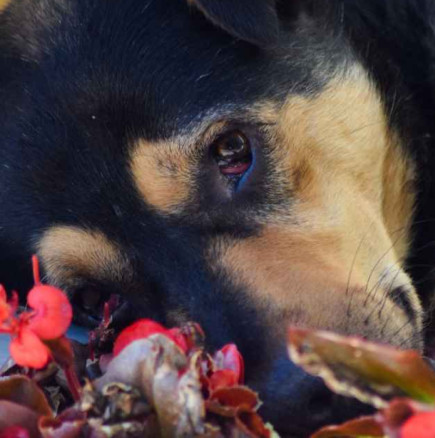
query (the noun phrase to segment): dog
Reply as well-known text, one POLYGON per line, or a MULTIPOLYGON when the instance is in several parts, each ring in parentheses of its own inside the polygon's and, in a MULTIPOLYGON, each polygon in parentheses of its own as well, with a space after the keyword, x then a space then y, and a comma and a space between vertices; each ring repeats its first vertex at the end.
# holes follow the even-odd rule
POLYGON ((151 317, 171 327, 192 320, 203 326, 210 349, 235 341, 245 358, 247 383, 259 392, 264 403, 261 412, 285 436, 305 436, 322 425, 342 421, 364 411, 362 404, 331 394, 321 382, 293 365, 286 354, 286 330, 290 324, 339 332, 424 352, 430 344, 430 308, 434 285, 435 139, 435 8, 430 0, 329 0, 11 0, 0 14, 0 134, 1 150, 0 281, 9 288, 29 288, 29 259, 33 252, 40 257, 46 281, 63 288, 72 298, 79 323, 97 324, 103 302, 112 294, 124 299, 113 317, 121 325, 140 317, 151 317))

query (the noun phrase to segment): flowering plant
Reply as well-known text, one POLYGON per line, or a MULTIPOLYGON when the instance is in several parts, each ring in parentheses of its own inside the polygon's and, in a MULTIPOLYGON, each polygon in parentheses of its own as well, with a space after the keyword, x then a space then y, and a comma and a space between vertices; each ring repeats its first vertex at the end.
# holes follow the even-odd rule
MULTIPOLYGON (((171 436, 214 437, 238 436, 249 437, 278 437, 272 426, 264 423, 257 411, 260 404, 257 394, 244 385, 244 361, 235 344, 227 344, 212 355, 203 349, 205 334, 197 323, 189 323, 182 327, 169 328, 149 319, 141 319, 126 328, 115 338, 110 313, 115 304, 109 302, 104 305, 104 317, 99 327, 90 333, 88 346, 66 339, 65 334, 72 320, 72 308, 66 295, 57 288, 41 283, 37 258, 33 257, 34 286, 27 296, 27 309, 20 310, 17 295, 13 291, 9 299, 4 288, 0 287, 0 332, 11 336, 10 350, 11 360, 0 371, 0 438, 50 438, 171 436), (102 344, 111 344, 110 352, 105 351, 102 344)), ((328 426, 313 434, 311 438, 353 437, 435 438, 435 374, 425 360, 415 351, 400 351, 354 338, 347 338, 330 333, 292 327, 289 331, 289 351, 291 359, 310 373, 321 376, 333 391, 373 405, 379 410, 376 414, 355 419, 340 425, 328 426)))
POLYGON ((257 411, 260 404, 257 394, 243 385, 244 375, 243 359, 235 344, 227 344, 212 355, 203 349, 205 335, 200 326, 194 323, 169 329, 150 319, 141 319, 126 328, 113 340, 109 302, 104 307, 104 317, 99 327, 90 334, 88 346, 66 339, 65 334, 72 320, 72 308, 66 295, 57 288, 40 283, 37 258, 33 257, 34 286, 27 296, 28 310, 20 311, 17 294, 13 292, 9 300, 4 289, 0 287, 0 332, 11 335, 10 352, 12 361, 0 371, 4 377, 0 382, 0 438, 9 438, 103 436, 176 436, 229 436, 272 437, 272 429, 264 424, 257 411), (113 347, 111 353, 104 352, 100 345, 112 338, 113 347))
POLYGON ((0 333, 6 333, 11 335, 10 354, 18 365, 37 369, 42 368, 47 364, 50 356, 50 349, 43 341, 57 339, 64 335, 72 320, 72 308, 66 295, 60 290, 49 285, 45 285, 40 282, 38 261, 35 255, 32 260, 35 286, 31 289, 27 297, 27 303, 31 310, 22 312, 17 316, 18 298, 16 292, 12 292, 12 297, 8 302, 5 289, 0 284, 0 333))

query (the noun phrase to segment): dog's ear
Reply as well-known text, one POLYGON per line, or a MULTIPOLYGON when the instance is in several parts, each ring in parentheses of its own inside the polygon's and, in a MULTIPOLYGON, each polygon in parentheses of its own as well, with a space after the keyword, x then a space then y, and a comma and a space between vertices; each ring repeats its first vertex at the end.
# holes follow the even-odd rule
POLYGON ((273 46, 277 43, 279 35, 279 22, 276 7, 276 0, 188 0, 189 3, 195 6, 212 22, 234 36, 251 43, 260 47, 269 47, 273 46))

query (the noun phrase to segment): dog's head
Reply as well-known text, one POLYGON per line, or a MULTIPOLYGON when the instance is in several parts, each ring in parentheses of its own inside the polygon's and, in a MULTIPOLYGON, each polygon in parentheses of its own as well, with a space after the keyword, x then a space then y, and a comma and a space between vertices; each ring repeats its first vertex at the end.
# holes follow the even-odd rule
POLYGON ((261 391, 269 417, 289 432, 305 431, 340 417, 344 412, 318 382, 295 368, 285 355, 285 332, 289 323, 361 336, 407 348, 422 349, 422 308, 407 266, 416 237, 413 233, 420 183, 420 163, 410 151, 413 123, 402 120, 417 110, 403 96, 409 90, 405 79, 396 74, 400 63, 379 39, 380 56, 371 58, 360 33, 352 40, 349 31, 358 1, 349 14, 338 0, 323 8, 308 0, 276 4, 274 0, 148 0, 101 1, 41 0, 11 3, 0 18, 0 132, 2 145, 1 234, 4 281, 17 282, 8 276, 19 259, 35 251, 40 255, 48 280, 68 291, 87 319, 109 294, 120 294, 130 302, 118 311, 129 317, 148 316, 172 326, 190 320, 200 322, 212 347, 235 341, 246 357, 248 381, 261 391))

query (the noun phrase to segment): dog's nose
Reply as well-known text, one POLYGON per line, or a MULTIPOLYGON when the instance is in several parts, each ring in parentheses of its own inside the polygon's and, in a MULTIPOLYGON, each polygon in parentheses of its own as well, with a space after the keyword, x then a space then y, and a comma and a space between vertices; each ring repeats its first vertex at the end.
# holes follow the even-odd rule
POLYGON ((263 402, 260 412, 266 420, 270 422, 283 437, 306 437, 323 426, 327 425, 338 424, 355 417, 368 414, 373 411, 371 407, 361 403, 354 399, 336 395, 328 389, 320 378, 309 375, 293 363, 284 355, 274 362, 271 369, 267 372, 266 376, 248 383, 258 391, 263 402))

